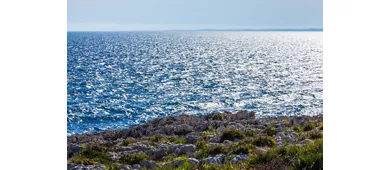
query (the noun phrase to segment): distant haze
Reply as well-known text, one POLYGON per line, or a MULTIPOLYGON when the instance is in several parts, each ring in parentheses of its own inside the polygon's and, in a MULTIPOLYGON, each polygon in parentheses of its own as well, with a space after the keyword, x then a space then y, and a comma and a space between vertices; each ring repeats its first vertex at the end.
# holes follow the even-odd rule
POLYGON ((323 6, 323 0, 234 0, 198 0, 194 1, 172 0, 144 0, 140 1, 130 0, 68 0, 67 14, 68 20, 68 31, 119 31, 142 30, 183 30, 206 29, 291 29, 314 28, 322 28, 323 6))

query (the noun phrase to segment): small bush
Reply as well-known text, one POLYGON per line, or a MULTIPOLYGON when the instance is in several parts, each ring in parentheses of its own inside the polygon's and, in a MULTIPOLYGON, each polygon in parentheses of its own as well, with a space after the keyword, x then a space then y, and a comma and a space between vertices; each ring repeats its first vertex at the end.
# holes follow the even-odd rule
POLYGON ((253 137, 254 135, 258 134, 258 131, 254 130, 249 130, 245 131, 245 136, 253 137))
POLYGON ((195 144, 197 148, 198 149, 202 149, 208 145, 206 141, 202 140, 203 141, 199 141, 195 144))
POLYGON ((244 145, 240 145, 236 148, 235 149, 232 153, 235 154, 243 154, 241 153, 247 154, 251 152, 254 147, 252 144, 248 144, 244 145))
POLYGON ((138 154, 130 155, 124 155, 119 158, 119 162, 122 163, 131 165, 136 164, 138 164, 143 161, 147 160, 147 156, 146 155, 137 153, 138 154))
POLYGON ((123 146, 129 146, 127 145, 132 144, 136 142, 130 138, 126 138, 125 141, 124 139, 120 145, 123 146))
POLYGON ((227 153, 228 152, 227 148, 226 148, 221 145, 217 145, 211 146, 207 144, 208 145, 204 145, 202 148, 195 152, 195 157, 198 158, 202 158, 209 157, 211 155, 215 155, 223 153, 227 153))
POLYGON ((74 158, 73 156, 70 162, 72 163, 79 164, 89 165, 93 165, 97 163, 96 162, 90 159, 84 157, 75 156, 74 158))
POLYGON ((272 149, 266 152, 262 152, 249 155, 248 164, 252 167, 258 167, 258 165, 269 164, 269 163, 278 159, 282 160, 286 164, 291 166, 290 168, 295 170, 306 169, 323 169, 323 139, 318 139, 302 147, 297 145, 288 146, 272 149))
POLYGON ((243 169, 243 167, 239 165, 241 164, 235 164, 229 163, 225 165, 209 164, 203 164, 202 170, 234 170, 243 169))
POLYGON ((215 113, 212 117, 212 120, 223 120, 224 118, 223 114, 219 113, 215 113))
POLYGON ((226 129, 223 133, 221 137, 221 142, 223 142, 225 140, 229 140, 234 141, 236 139, 243 139, 244 137, 243 131, 242 133, 240 130, 232 129, 226 129))
POLYGON ((176 137, 171 138, 170 141, 170 142, 178 144, 185 144, 186 143, 185 139, 181 138, 174 136, 176 137))
POLYGON ((312 139, 316 139, 323 138, 323 132, 322 132, 314 131, 316 132, 311 132, 307 134, 308 136, 308 138, 312 139))
POLYGON ((309 131, 315 128, 315 123, 314 122, 310 122, 306 124, 305 124, 303 128, 304 131, 309 131))
POLYGON ((292 167, 293 170, 311 169, 316 170, 322 170, 323 168, 323 154, 321 153, 312 153, 314 154, 310 154, 300 155, 297 160, 293 162, 292 167))
POLYGON ((121 169, 121 165, 117 163, 112 163, 114 164, 109 164, 105 165, 106 169, 107 170, 120 170, 121 169))
POLYGON ((165 137, 159 136, 161 135, 155 135, 157 136, 153 136, 149 138, 149 141, 152 142, 169 142, 169 139, 165 137))
POLYGON ((276 135, 277 131, 277 129, 273 126, 269 126, 263 131, 269 136, 271 136, 276 135))
POLYGON ((276 150, 272 149, 266 152, 263 152, 249 155, 248 162, 249 165, 252 165, 263 164, 271 161, 278 157, 278 154, 276 150))
POLYGON ((218 134, 218 132, 214 127, 210 126, 207 128, 208 129, 202 132, 202 137, 205 138, 210 135, 213 136, 218 134))
POLYGON ((257 146, 265 146, 272 147, 276 145, 276 140, 273 138, 269 136, 262 136, 258 138, 255 138, 252 143, 257 146))
POLYGON ((292 129, 293 130, 297 133, 300 133, 304 130, 302 128, 297 126, 293 126, 292 129))
POLYGON ((259 164, 251 166, 250 169, 257 170, 287 170, 289 169, 287 164, 281 160, 279 159, 275 159, 271 161, 263 164, 259 164))
POLYGON ((71 159, 71 162, 78 164, 92 165, 98 162, 104 164, 108 164, 112 162, 112 159, 102 151, 106 150, 106 149, 97 145, 88 145, 78 154, 71 159))

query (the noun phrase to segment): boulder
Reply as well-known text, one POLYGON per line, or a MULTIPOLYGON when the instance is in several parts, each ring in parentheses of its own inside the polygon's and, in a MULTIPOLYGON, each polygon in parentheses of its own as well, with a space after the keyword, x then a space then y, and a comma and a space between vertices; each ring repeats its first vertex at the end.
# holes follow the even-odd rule
POLYGON ((185 154, 193 152, 197 151, 196 150, 196 146, 192 144, 189 144, 181 146, 178 154, 185 154))
POLYGON ((157 166, 157 164, 153 161, 144 161, 139 164, 142 168, 154 169, 153 168, 157 166))
POLYGON ((202 162, 209 164, 222 164, 223 160, 223 157, 221 156, 217 156, 215 157, 211 157, 203 159, 202 162))

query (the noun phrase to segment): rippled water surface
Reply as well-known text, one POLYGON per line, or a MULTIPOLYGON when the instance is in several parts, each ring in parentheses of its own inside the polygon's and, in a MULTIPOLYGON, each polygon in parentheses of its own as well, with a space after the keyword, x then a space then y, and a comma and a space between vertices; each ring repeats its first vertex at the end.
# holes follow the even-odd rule
POLYGON ((67 109, 68 135, 112 129, 118 129, 141 123, 154 118, 170 115, 181 114, 203 114, 218 111, 252 110, 257 112, 257 116, 280 115, 311 115, 322 114, 323 99, 322 74, 322 32, 111 32, 68 32, 67 79, 67 109))

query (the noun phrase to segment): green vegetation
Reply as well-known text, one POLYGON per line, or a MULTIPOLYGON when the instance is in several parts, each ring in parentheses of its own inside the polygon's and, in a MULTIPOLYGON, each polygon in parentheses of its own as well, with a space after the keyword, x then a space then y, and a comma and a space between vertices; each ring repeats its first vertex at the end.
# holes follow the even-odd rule
POLYGON ((225 165, 206 164, 204 164, 202 169, 205 170, 235 170, 242 169, 240 164, 235 164, 229 163, 225 165))
POLYGON ((254 135, 259 134, 259 132, 255 130, 249 130, 245 131, 245 136, 253 137, 254 135))
POLYGON ((250 144, 247 144, 243 145, 239 145, 237 148, 236 146, 232 153, 235 154, 247 154, 251 152, 255 147, 254 145, 250 144))
POLYGON ((120 145, 123 146, 128 146, 130 144, 136 143, 136 141, 131 139, 132 138, 128 138, 124 139, 120 145))
POLYGON ((221 142, 223 142, 225 140, 229 140, 234 141, 236 139, 243 139, 245 136, 242 131, 234 129, 226 129, 223 133, 221 137, 221 142))
MULTIPOLYGON (((101 144, 89 144, 83 140, 76 139, 74 143, 82 146, 81 151, 67 160, 71 163, 89 165, 104 165, 106 170, 118 170, 123 168, 123 164, 130 165, 139 164, 144 161, 153 159, 158 165, 153 169, 162 170, 193 170, 197 169, 208 170, 244 170, 267 169, 312 170, 323 169, 323 122, 309 122, 309 120, 318 121, 318 119, 305 118, 306 124, 301 121, 297 121, 293 118, 280 118, 265 123, 261 121, 247 121, 232 122, 242 124, 247 130, 243 131, 232 128, 226 128, 222 133, 217 129, 225 126, 231 122, 215 122, 210 124, 204 132, 197 130, 192 134, 196 137, 196 151, 185 154, 181 154, 177 153, 177 149, 170 145, 177 144, 186 144, 186 138, 182 136, 170 135, 172 136, 159 135, 151 136, 145 135, 138 138, 129 137, 122 140, 99 142, 101 144), (130 153, 139 152, 141 147, 124 147, 141 141, 149 143, 142 147, 143 153, 129 154, 117 153, 119 155, 117 161, 112 160, 107 152, 118 152, 124 149, 131 149, 130 153), (214 157, 220 154, 227 155, 223 159, 221 164, 208 164, 200 160, 210 157, 214 157), (278 133, 277 125, 281 124, 281 122, 285 124, 281 137, 284 146, 278 146, 274 136, 278 133), (234 164, 229 161, 241 154, 248 154, 248 159, 244 160, 240 160, 234 164), (188 157, 191 155, 199 160, 200 164, 191 164, 188 157), (224 143, 212 143, 206 142, 211 138, 213 142, 220 136, 220 142, 229 141, 224 143), (308 143, 304 145, 296 144, 303 140, 308 143), (297 140, 292 140, 289 135, 293 136, 297 140), (264 125, 268 125, 265 129, 261 129, 264 125), (154 155, 163 155, 159 153, 164 153, 163 157, 154 155), (165 151, 156 149, 165 148, 165 151), (166 144, 156 144, 161 142, 166 144), (83 141, 80 145, 79 141, 83 141), (149 157, 144 153, 148 153, 149 157)), ((207 120, 225 120, 227 117, 220 113, 216 113, 211 116, 207 116, 207 120)), ((111 135, 106 135, 107 139, 111 135)))
POLYGON ((119 158, 119 162, 122 163, 131 165, 136 164, 138 164, 143 161, 147 160, 148 158, 145 154, 141 154, 138 153, 131 155, 124 155, 119 158))
POLYGON ((202 137, 205 138, 210 135, 213 136, 217 135, 218 133, 218 132, 214 127, 210 126, 207 128, 208 129, 202 132, 202 137))
POLYGON ((227 153, 228 152, 227 148, 222 146, 223 145, 214 145, 212 146, 208 144, 204 144, 206 145, 202 145, 202 147, 198 149, 195 153, 195 157, 199 159, 201 158, 205 158, 211 156, 211 155, 215 155, 223 153, 227 153))
POLYGON ((111 164, 105 165, 105 169, 108 170, 120 170, 121 169, 121 165, 118 163, 115 163, 111 164))
POLYGON ((297 126, 293 126, 292 129, 293 130, 297 133, 299 133, 303 132, 303 129, 301 127, 297 126))
POLYGON ((202 149, 206 147, 208 145, 206 141, 202 140, 203 141, 199 141, 195 144, 197 148, 198 149, 202 149))
POLYGON ((168 138, 160 136, 161 135, 156 135, 149 138, 150 143, 151 142, 169 142, 170 140, 168 138))
POLYGON ((312 122, 308 122, 310 123, 305 124, 303 128, 304 131, 309 131, 315 128, 315 124, 312 122))
POLYGON ((277 129, 273 126, 269 126, 263 131, 269 136, 271 136, 276 135, 277 131, 277 129))
POLYGON ((193 170, 197 168, 195 166, 190 164, 188 161, 188 159, 181 159, 184 161, 182 165, 180 166, 176 166, 172 164, 166 165, 160 165, 153 169, 158 170, 193 170))
POLYGON ((99 146, 97 145, 87 145, 80 153, 73 157, 72 157, 71 161, 72 163, 88 165, 92 165, 97 163, 108 164, 112 163, 112 160, 103 152, 107 151, 107 149, 99 146))
POLYGON ((261 136, 261 137, 253 139, 252 143, 257 146, 266 146, 271 147, 276 146, 276 140, 273 138, 269 136, 261 136))
POLYGON ((285 164, 291 165, 292 170, 311 169, 323 169, 323 139, 318 139, 302 147, 296 145, 283 147, 278 148, 269 150, 270 151, 250 155, 249 157, 248 164, 253 166, 259 164, 264 164, 269 163, 278 159, 282 160, 285 164))
POLYGON ((224 118, 223 114, 221 113, 216 113, 212 116, 212 120, 223 120, 224 118))
POLYGON ((174 136, 176 137, 172 137, 170 140, 171 143, 181 144, 185 144, 186 143, 185 139, 181 138, 174 136))
POLYGON ((323 137, 323 132, 315 131, 313 132, 311 132, 307 134, 307 138, 314 139, 318 139, 323 137))

